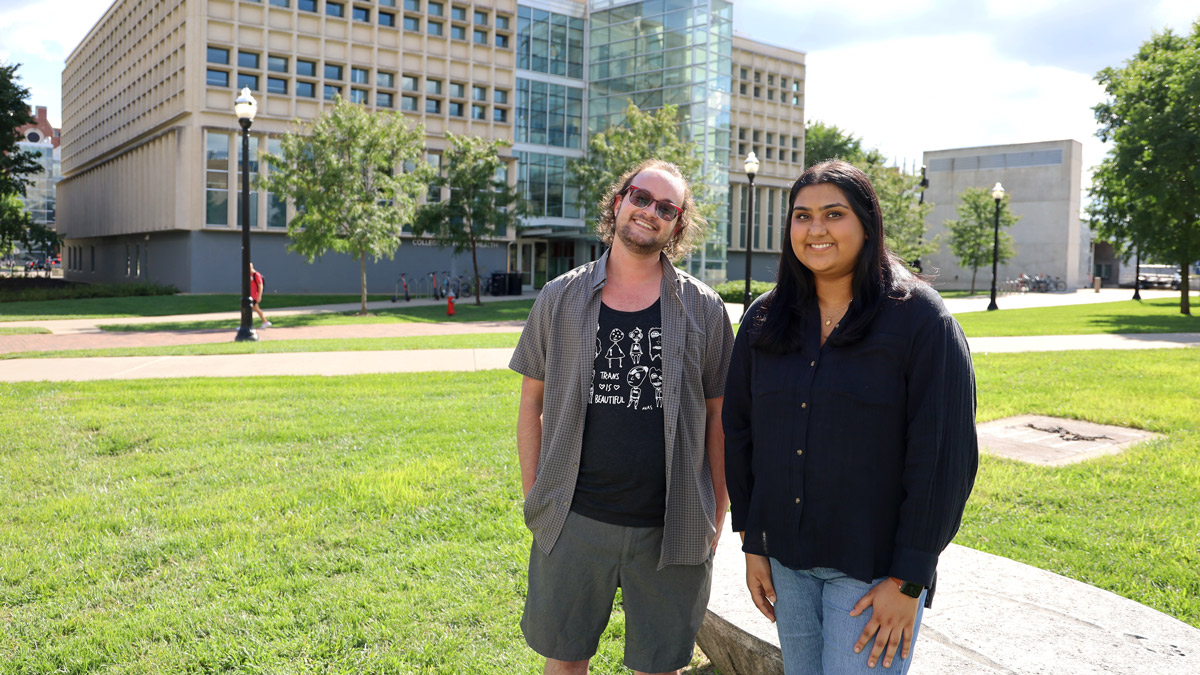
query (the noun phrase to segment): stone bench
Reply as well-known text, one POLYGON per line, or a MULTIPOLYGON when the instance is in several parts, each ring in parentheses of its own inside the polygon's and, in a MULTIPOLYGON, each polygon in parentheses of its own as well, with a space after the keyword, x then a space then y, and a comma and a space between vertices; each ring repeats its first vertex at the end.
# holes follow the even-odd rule
MULTIPOLYGON (((1126 598, 1034 567, 953 544, 940 558, 938 588, 933 607, 925 612, 909 675, 962 674, 1018 674, 1093 675, 1100 672, 1124 675, 1200 675, 1200 630, 1126 598)), ((737 535, 726 529, 715 559, 712 595, 697 642, 722 675, 783 675, 776 628, 752 604, 745 583, 744 558, 737 535)))

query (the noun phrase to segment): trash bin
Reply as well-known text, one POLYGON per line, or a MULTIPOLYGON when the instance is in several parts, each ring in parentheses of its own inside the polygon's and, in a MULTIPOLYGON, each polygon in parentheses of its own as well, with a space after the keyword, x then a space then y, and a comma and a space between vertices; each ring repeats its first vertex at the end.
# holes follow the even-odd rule
POLYGON ((508 295, 508 275, 504 272, 493 272, 491 275, 491 294, 494 296, 508 295))
POLYGON ((522 276, 521 272, 508 272, 508 295, 522 295, 522 276))

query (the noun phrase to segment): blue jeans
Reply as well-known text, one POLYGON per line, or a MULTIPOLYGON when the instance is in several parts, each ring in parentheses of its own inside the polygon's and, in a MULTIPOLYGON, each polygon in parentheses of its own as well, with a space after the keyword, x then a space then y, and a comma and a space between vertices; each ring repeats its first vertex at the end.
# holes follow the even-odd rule
POLYGON ((890 668, 883 668, 884 656, 880 656, 874 670, 867 666, 875 637, 871 638, 861 652, 857 654, 852 650, 874 610, 869 608, 857 617, 850 617, 849 613, 862 596, 885 578, 875 579, 869 585, 831 568, 795 570, 786 567, 771 558, 772 581, 778 599, 775 604, 776 620, 786 675, 905 674, 910 667, 923 612, 926 590, 920 598, 913 634, 913 646, 908 659, 901 658, 902 646, 898 647, 890 668))

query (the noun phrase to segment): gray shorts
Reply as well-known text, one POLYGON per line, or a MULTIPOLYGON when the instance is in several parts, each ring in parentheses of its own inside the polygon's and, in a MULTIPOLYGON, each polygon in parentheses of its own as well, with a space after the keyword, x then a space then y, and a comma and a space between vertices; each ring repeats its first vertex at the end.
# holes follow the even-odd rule
POLYGON ((529 563, 529 587, 521 627, 528 645, 542 656, 563 661, 588 661, 597 651, 599 640, 609 621, 617 587, 621 587, 625 617, 625 667, 644 672, 662 672, 684 668, 692 658, 695 638, 706 611, 710 590, 712 558, 700 565, 669 565, 658 571, 663 528, 626 527, 599 522, 571 512, 550 555, 546 556, 534 542, 529 563))

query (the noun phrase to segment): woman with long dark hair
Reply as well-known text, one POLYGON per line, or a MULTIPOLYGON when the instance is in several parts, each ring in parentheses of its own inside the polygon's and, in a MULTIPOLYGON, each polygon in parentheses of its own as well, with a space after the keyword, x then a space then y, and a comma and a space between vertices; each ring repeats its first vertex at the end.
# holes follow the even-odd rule
POLYGON ((879 202, 867 176, 850 164, 835 160, 812 166, 793 184, 776 288, 752 303, 736 338, 722 411, 733 530, 742 533, 749 591, 758 609, 777 624, 787 675, 870 672, 879 663, 897 673, 907 672, 922 612, 933 596, 938 557, 956 534, 977 467, 974 376, 965 336, 934 290, 910 273, 886 245, 879 202))

